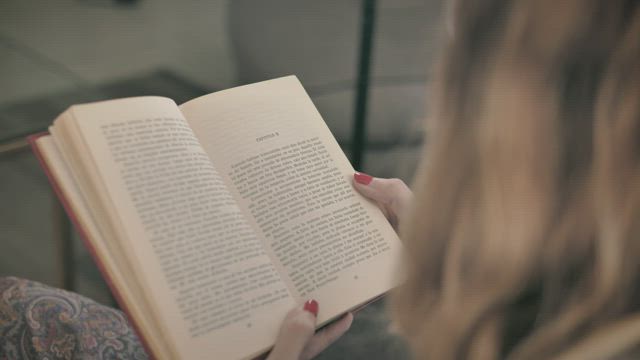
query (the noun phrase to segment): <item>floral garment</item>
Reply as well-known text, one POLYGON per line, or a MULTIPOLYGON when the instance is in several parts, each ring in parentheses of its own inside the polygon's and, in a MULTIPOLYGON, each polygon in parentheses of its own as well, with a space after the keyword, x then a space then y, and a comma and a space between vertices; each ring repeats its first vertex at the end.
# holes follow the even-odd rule
POLYGON ((10 277, 0 277, 0 360, 11 359, 147 359, 147 355, 124 315, 117 310, 104 306, 77 294, 49 287, 36 282, 10 277))

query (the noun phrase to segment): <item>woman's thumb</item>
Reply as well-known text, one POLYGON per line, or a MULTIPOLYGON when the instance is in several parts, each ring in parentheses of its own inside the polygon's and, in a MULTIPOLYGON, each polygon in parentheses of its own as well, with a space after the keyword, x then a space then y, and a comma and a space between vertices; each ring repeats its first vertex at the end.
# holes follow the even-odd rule
POLYGON ((276 342, 267 360, 288 360, 299 359, 306 345, 313 336, 315 331, 316 319, 319 308, 318 302, 314 300, 309 300, 301 307, 297 307, 293 309, 288 313, 283 322, 276 342))
POLYGON ((408 208, 413 196, 411 191, 402 180, 393 178, 391 179, 373 177, 364 173, 356 172, 354 175, 354 186, 357 191, 364 196, 376 202, 396 231, 399 222, 407 208, 408 208))
POLYGON ((382 204, 387 204, 391 202, 395 193, 393 190, 391 182, 394 180, 392 179, 376 178, 364 173, 358 172, 354 172, 354 181, 353 181, 355 189, 364 196, 382 204))

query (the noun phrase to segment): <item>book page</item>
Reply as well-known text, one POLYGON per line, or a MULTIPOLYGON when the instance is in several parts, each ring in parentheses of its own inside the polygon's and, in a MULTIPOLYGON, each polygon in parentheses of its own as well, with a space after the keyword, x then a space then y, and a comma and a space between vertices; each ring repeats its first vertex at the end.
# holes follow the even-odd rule
POLYGON ((163 353, 170 353, 166 343, 161 341, 156 331, 157 324, 148 313, 147 309, 138 302, 131 300, 141 297, 139 290, 132 286, 126 274, 129 267, 109 246, 93 217, 90 208, 80 190, 71 171, 65 162, 51 135, 39 137, 36 141, 38 149, 46 164, 47 169, 54 178, 58 191, 62 192, 66 206, 70 207, 75 221, 81 227, 83 234, 91 239, 90 252, 95 252, 99 258, 98 264, 106 273, 107 281, 118 283, 118 292, 122 294, 122 298, 125 302, 124 306, 128 309, 131 317, 139 325, 138 329, 143 332, 143 336, 154 352, 163 353))
POLYGON ((395 277, 392 270, 400 250, 400 241, 378 208, 353 190, 351 180, 354 171, 298 80, 292 76, 232 89, 199 98, 183 104, 181 108, 194 132, 218 169, 232 188, 238 202, 266 243, 269 255, 275 258, 281 271, 288 275, 288 285, 299 301, 314 297, 320 304, 319 323, 323 322, 391 289, 394 285, 395 277))
MULTIPOLYGON (((274 316, 293 307, 293 299, 264 249, 262 244, 228 191, 218 170, 214 168, 175 104, 168 99, 148 97, 127 99, 75 106, 71 109, 75 120, 65 131, 77 130, 86 143, 75 147, 75 151, 88 151, 84 165, 95 170, 94 180, 102 190, 101 201, 111 209, 109 216, 128 260, 135 268, 134 276, 139 278, 152 313, 157 317, 180 358, 198 359, 211 358, 240 358, 268 348, 280 321, 274 316)), ((173 357, 166 354, 155 354, 159 357, 173 357)))

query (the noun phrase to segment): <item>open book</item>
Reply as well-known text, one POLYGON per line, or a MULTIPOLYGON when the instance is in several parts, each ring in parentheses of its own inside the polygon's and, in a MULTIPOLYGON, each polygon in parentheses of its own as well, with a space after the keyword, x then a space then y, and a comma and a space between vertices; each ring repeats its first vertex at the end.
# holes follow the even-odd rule
POLYGON ((120 304, 130 318, 148 351, 157 359, 221 359, 250 358, 265 352, 272 346, 286 311, 312 297, 320 303, 319 326, 382 294, 394 286, 393 268, 402 245, 378 208, 352 190, 351 178, 354 171, 296 77, 290 76, 210 94, 177 106, 171 99, 159 97, 128 98, 73 106, 56 119, 47 134, 34 135, 30 140, 53 185, 120 304))

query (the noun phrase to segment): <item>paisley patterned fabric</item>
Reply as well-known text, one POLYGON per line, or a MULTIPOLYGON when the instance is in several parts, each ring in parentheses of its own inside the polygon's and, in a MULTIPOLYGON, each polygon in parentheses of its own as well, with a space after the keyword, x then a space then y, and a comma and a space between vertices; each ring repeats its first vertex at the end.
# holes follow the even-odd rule
POLYGON ((53 288, 31 281, 11 277, 5 278, 0 277, 0 359, 148 359, 147 355, 125 317, 121 312, 99 304, 80 295, 53 288))

